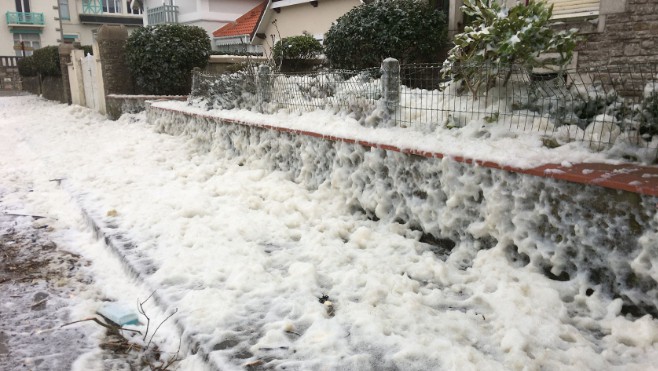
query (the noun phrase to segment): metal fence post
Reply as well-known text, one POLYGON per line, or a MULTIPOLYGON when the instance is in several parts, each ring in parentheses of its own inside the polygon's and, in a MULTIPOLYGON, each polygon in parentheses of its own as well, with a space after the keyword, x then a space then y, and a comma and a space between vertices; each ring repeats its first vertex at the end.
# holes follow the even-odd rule
POLYGON ((269 66, 265 64, 261 64, 258 69, 258 82, 257 86, 258 92, 260 110, 264 112, 265 104, 270 102, 271 98, 271 70, 269 66))
POLYGON ((381 68, 382 74, 381 81, 383 98, 386 110, 387 118, 394 117, 394 114, 400 102, 400 64, 398 60, 393 58, 387 58, 382 63, 381 68))

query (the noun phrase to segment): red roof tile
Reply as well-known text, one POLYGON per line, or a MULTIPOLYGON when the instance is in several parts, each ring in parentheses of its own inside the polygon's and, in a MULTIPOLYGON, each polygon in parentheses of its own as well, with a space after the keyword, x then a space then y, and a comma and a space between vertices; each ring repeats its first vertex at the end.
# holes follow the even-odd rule
POLYGON ((214 37, 219 37, 246 35, 252 36, 256 29, 260 20, 262 14, 267 4, 266 0, 259 5, 249 11, 237 19, 233 22, 227 24, 212 33, 214 37))

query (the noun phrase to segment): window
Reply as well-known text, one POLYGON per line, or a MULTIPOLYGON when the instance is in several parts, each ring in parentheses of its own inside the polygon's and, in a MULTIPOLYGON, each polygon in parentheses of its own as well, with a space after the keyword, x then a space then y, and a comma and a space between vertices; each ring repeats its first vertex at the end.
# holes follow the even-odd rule
POLYGON ((16 11, 19 12, 31 12, 30 9, 30 4, 29 0, 15 0, 16 7, 16 11))
POLYGON ((39 34, 25 33, 13 33, 14 43, 14 47, 16 56, 28 56, 32 55, 33 51, 40 48, 40 38, 39 34))
POLYGON ((121 14, 122 12, 121 6, 122 2, 121 0, 107 0, 103 1, 103 12, 106 13, 117 14, 121 14))
POLYGON ((137 15, 142 14, 141 2, 136 0, 126 0, 126 8, 128 13, 137 15))
POLYGON ((555 19, 575 17, 597 15, 599 14, 600 0, 547 0, 548 5, 553 5, 553 18, 555 19))
POLYGON ((59 2, 60 16, 62 20, 70 20, 69 0, 59 0, 59 2))
POLYGON ((80 38, 79 37, 77 34, 65 34, 63 35, 64 39, 64 43, 72 44, 73 43, 80 38))

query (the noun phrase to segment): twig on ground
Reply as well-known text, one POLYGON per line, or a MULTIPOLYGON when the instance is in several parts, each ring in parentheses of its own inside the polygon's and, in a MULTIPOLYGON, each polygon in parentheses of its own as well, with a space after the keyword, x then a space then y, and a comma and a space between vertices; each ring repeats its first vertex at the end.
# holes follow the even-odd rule
POLYGON ((92 321, 110 330, 118 332, 118 330, 123 330, 135 333, 139 333, 141 336, 141 332, 137 330, 127 329, 120 326, 115 326, 108 324, 105 323, 94 317, 89 317, 91 318, 88 318, 63 324, 60 328, 71 325, 77 323, 88 321, 92 321))
POLYGON ((5 215, 10 216, 20 217, 21 216, 31 217, 36 220, 46 218, 45 216, 34 215, 28 214, 10 213, 5 213, 5 215))
POLYGON ((153 338, 163 323, 165 322, 175 314, 177 313, 178 309, 177 307, 176 309, 159 324, 151 336, 147 345, 147 349, 149 347, 153 339, 153 338))
POLYGON ((146 313, 143 307, 144 304, 153 296, 156 291, 155 289, 143 302, 139 302, 139 298, 138 301, 138 312, 143 315, 147 319, 146 330, 142 341, 146 341, 147 336, 148 336, 150 325, 150 318, 146 313))

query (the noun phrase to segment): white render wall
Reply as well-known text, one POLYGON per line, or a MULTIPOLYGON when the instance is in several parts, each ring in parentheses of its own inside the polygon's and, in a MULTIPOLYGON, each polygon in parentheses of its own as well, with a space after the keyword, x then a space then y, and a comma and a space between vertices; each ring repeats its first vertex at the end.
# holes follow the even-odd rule
MULTIPOLYGON (((58 45, 58 39, 60 39, 59 26, 59 22, 55 20, 58 16, 58 11, 52 7, 57 4, 57 0, 30 0, 30 11, 36 13, 44 13, 44 26, 40 35, 41 47, 52 45, 58 45)), ((62 20, 63 31, 65 35, 76 35, 79 42, 83 45, 93 45, 93 33, 102 25, 98 24, 81 24, 79 16, 82 12, 82 0, 69 0, 69 6, 70 20, 62 20)), ((0 55, 7 56, 11 56, 15 55, 13 48, 14 43, 13 36, 7 24, 5 15, 7 11, 16 12, 15 0, 0 0, 0 55)), ((129 33, 135 27, 128 27, 129 33)), ((163 0, 156 0, 160 2, 163 0)))
MULTIPOLYGON (((33 1, 30 2, 30 10, 34 13, 44 13, 44 25, 40 34, 41 46, 56 45, 59 37, 59 32, 55 30, 59 27, 59 23, 55 19, 57 16, 57 10, 51 9, 56 1, 33 1)), ((14 56, 15 52, 13 48, 14 44, 13 36, 7 23, 6 16, 6 12, 16 12, 15 0, 0 0, 0 55, 7 56, 14 56)))
POLYGON ((280 8, 282 12, 278 13, 269 9, 266 19, 262 20, 261 25, 267 25, 264 32, 267 40, 255 39, 253 43, 262 44, 267 55, 275 42, 281 38, 300 35, 306 32, 320 38, 328 31, 332 24, 341 16, 353 8, 361 4, 361 0, 325 0, 318 2, 318 7, 314 7, 309 3, 304 3, 280 8), (276 26, 271 23, 276 20, 276 26))

